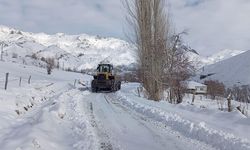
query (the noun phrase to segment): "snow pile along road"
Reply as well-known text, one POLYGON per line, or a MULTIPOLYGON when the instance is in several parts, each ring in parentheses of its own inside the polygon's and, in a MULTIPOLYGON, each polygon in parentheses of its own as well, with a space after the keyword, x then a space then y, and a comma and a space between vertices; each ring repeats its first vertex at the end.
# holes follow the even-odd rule
MULTIPOLYGON (((171 127, 174 130, 179 132, 187 137, 201 141, 220 149, 227 150, 243 150, 250 149, 250 141, 245 138, 239 137, 229 132, 224 132, 223 129, 220 130, 212 128, 207 123, 210 118, 205 116, 201 122, 195 122, 188 118, 188 119, 179 114, 187 113, 178 108, 179 113, 171 112, 173 106, 169 106, 169 105, 165 103, 160 103, 162 102, 156 104, 155 102, 147 101, 144 99, 137 96, 135 88, 136 85, 128 85, 123 86, 124 89, 120 92, 118 92, 118 97, 121 102, 127 107, 133 110, 138 113, 145 115, 150 118, 156 121, 165 123, 166 125, 171 127)), ((248 118, 248 124, 246 128, 245 134, 249 134, 249 125, 250 123, 248 118)), ((189 111, 189 116, 191 117, 197 115, 189 111)), ((227 124, 224 124, 226 129, 227 124)), ((216 124, 216 122, 213 123, 216 124)), ((205 114, 208 115, 210 114, 205 114)), ((219 119, 221 118, 216 118, 219 119)))
MULTIPOLYGON (((97 149, 95 135, 91 125, 86 116, 82 110, 82 103, 85 96, 81 90, 73 86, 74 79, 88 79, 88 77, 80 74, 66 72, 55 70, 53 70, 52 75, 47 75, 45 69, 8 63, 0 62, 0 75, 5 74, 5 72, 10 72, 10 82, 7 90, 4 90, 2 82, 0 84, 0 149, 7 150, 33 150, 35 149, 50 150, 58 149, 63 150, 73 150, 71 149, 82 150, 97 149), (29 85, 25 79, 20 87, 18 84, 19 80, 12 80, 20 77, 28 77, 29 75, 33 76, 29 85)), ((5 81, 1 77, 0 81, 5 81)))

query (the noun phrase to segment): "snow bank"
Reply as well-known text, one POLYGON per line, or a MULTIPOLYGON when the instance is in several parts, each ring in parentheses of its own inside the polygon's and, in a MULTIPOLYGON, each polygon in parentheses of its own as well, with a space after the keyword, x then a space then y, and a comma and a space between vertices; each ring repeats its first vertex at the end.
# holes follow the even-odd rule
MULTIPOLYGON (((210 127, 210 125, 206 123, 206 118, 204 118, 204 121, 197 122, 187 119, 181 115, 167 111, 158 107, 151 105, 149 105, 142 101, 147 101, 147 100, 140 98, 139 98, 134 95, 134 97, 130 96, 133 94, 127 95, 122 92, 118 92, 118 96, 120 101, 126 106, 134 110, 138 113, 140 113, 147 116, 152 119, 163 123, 186 136, 206 143, 220 149, 227 150, 243 150, 250 149, 250 143, 249 139, 245 139, 240 137, 235 136, 234 134, 215 129, 210 127)), ((164 102, 159 104, 164 105, 164 102)), ((131 90, 130 93, 132 93, 131 90)))
MULTIPOLYGON (((75 79, 79 79, 88 81, 90 77, 85 75, 75 73, 53 70, 52 75, 47 75, 45 69, 17 64, 2 62, 0 62, 0 87, 0 149, 9 150, 18 149, 16 150, 38 149, 55 150, 53 149, 67 150, 72 149, 81 150, 96 149, 96 138, 91 125, 82 108, 82 99, 86 94, 74 87, 73 84, 75 79), (7 90, 3 90, 4 82, 4 76, 6 72, 10 72, 10 82, 7 90), (32 77, 32 81, 29 85, 25 79, 20 88, 18 84, 20 76, 26 79, 30 74, 32 77)), ((84 86, 77 85, 79 88, 84 86)))

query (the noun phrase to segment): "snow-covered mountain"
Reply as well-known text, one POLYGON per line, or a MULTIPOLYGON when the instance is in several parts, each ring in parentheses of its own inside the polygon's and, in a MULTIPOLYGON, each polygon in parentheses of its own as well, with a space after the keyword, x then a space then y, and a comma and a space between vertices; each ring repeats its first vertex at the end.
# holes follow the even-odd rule
POLYGON ((52 57, 59 61, 57 63, 60 68, 69 69, 67 68, 79 70, 96 68, 97 64, 103 61, 109 62, 117 66, 134 66, 135 62, 135 58, 134 51, 135 47, 127 42, 119 39, 111 38, 104 38, 97 36, 92 36, 84 34, 78 35, 66 35, 62 33, 58 33, 54 35, 50 35, 43 33, 33 33, 25 32, 3 26, 0 26, 0 42, 7 44, 4 48, 4 52, 3 56, 4 60, 17 62, 35 65, 43 65, 42 59, 49 57, 52 57))
MULTIPOLYGON (((67 35, 63 33, 58 33, 54 35, 50 35, 43 33, 33 33, 20 31, 15 29, 4 26, 0 26, 0 42, 7 44, 4 48, 3 60, 9 61, 31 65, 41 66, 45 66, 46 64, 43 60, 48 57, 52 57, 56 59, 57 66, 62 69, 81 70, 88 69, 92 69, 96 67, 98 63, 103 62, 109 62, 117 66, 133 68, 136 62, 135 49, 136 49, 134 45, 122 40, 113 38, 105 38, 98 36, 91 36, 86 34, 74 35, 67 35)), ((224 50, 220 52, 209 57, 205 57, 198 54, 196 50, 184 45, 178 45, 186 51, 188 56, 193 63, 196 68, 200 68, 207 65, 213 64, 244 52, 245 51, 233 50, 224 50)))
POLYGON ((217 62, 222 61, 235 56, 245 52, 244 50, 234 50, 227 49, 220 51, 217 53, 207 58, 207 59, 209 63, 209 64, 213 64, 217 62))
POLYGON ((225 83, 227 86, 240 85, 245 85, 250 84, 250 75, 249 77, 250 71, 250 51, 247 51, 235 56, 216 63, 211 65, 205 66, 201 71, 197 77, 198 79, 200 75, 206 75, 210 74, 212 76, 207 77, 204 79, 203 80, 213 79, 214 80, 218 80, 225 83))
POLYGON ((198 69, 203 67, 204 66, 210 65, 220 61, 222 61, 224 60, 240 54, 246 51, 240 50, 233 50, 227 49, 219 51, 219 52, 207 57, 201 56, 197 51, 193 49, 189 46, 182 43, 179 43, 179 45, 177 47, 185 51, 186 51, 187 57, 188 55, 189 59, 195 67, 196 68, 198 69))
POLYGON ((217 63, 218 62, 225 60, 238 55, 245 52, 244 50, 234 50, 227 49, 223 50, 219 51, 219 52, 207 57, 199 55, 200 54, 190 52, 186 53, 188 54, 188 56, 195 66, 197 68, 203 68, 201 67, 217 63))

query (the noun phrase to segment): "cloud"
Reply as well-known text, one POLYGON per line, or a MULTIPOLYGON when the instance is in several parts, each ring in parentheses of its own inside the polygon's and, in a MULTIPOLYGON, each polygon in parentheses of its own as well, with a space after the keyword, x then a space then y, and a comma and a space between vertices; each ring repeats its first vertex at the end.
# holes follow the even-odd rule
MULTIPOLYGON (((25 31, 36 32, 44 32, 49 33, 64 32, 70 34, 81 34, 79 33, 98 34, 104 36, 111 36, 126 39, 123 30, 126 26, 124 19, 124 14, 120 0, 0 0, 0 24, 17 28, 25 31)), ((250 0, 169 0, 173 23, 178 33, 188 28, 189 35, 185 36, 185 42, 203 55, 210 55, 222 49, 234 49, 245 50, 250 49, 250 34, 248 33, 250 25, 250 21, 249 17, 250 11, 250 0)))
POLYGON ((229 49, 250 50, 250 36, 249 32, 250 22, 249 16, 250 12, 250 0, 170 0, 170 6, 172 13, 172 19, 178 31, 179 32, 185 29, 189 29, 189 35, 185 37, 185 41, 191 46, 199 51, 202 55, 210 55, 220 50, 225 49, 229 49))
POLYGON ((24 1, 17 0, 0 0, 0 16, 1 24, 21 29, 22 30, 34 32, 44 32, 48 33, 65 32, 71 34, 87 33, 92 34, 99 34, 103 36, 108 36, 123 37, 123 24, 122 20, 123 14, 121 9, 121 5, 119 0, 101 0, 103 1, 95 0, 30 0, 22 0, 24 1))

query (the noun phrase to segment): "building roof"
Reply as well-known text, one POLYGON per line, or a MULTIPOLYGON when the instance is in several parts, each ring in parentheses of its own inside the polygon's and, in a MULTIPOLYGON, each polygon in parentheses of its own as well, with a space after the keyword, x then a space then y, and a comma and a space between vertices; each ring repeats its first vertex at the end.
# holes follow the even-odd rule
POLYGON ((186 84, 187 84, 187 88, 190 89, 195 89, 195 87, 206 87, 206 85, 193 81, 187 81, 186 84))

